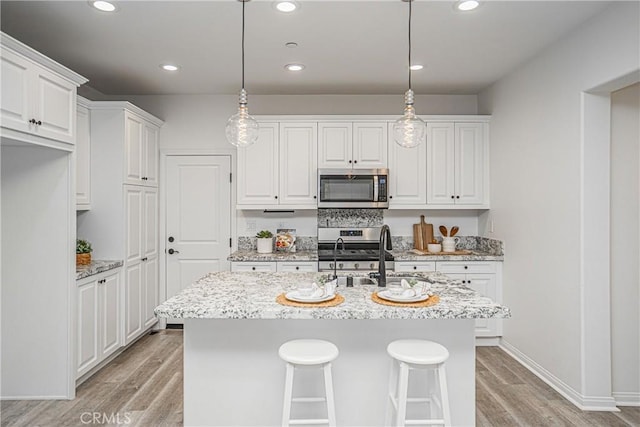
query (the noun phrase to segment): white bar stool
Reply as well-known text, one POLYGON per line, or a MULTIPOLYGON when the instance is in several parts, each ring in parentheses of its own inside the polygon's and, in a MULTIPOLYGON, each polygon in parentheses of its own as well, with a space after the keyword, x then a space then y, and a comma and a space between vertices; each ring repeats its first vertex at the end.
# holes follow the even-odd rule
POLYGON ((392 413, 395 409, 395 426, 418 425, 438 425, 451 426, 451 420, 444 363, 449 358, 449 352, 445 347, 433 341, 409 339, 393 341, 388 345, 387 352, 392 358, 392 363, 389 387, 389 392, 385 426, 392 426, 392 413), (437 378, 439 390, 439 396, 434 393, 430 394, 425 398, 408 398, 409 370, 432 370, 437 378), (407 403, 428 403, 430 419, 406 419, 407 403), (435 409, 439 409, 440 418, 433 418, 435 409))
POLYGON ((287 362, 282 423, 283 427, 294 425, 312 425, 327 424, 331 427, 336 427, 335 408, 331 369, 331 362, 337 358, 339 354, 338 348, 331 342, 313 339, 301 339, 286 342, 279 347, 279 357, 287 362), (324 373, 325 397, 300 397, 292 398, 294 370, 300 366, 316 366, 322 368, 324 373), (290 419, 291 405, 295 402, 326 402, 327 410, 327 419, 290 419))

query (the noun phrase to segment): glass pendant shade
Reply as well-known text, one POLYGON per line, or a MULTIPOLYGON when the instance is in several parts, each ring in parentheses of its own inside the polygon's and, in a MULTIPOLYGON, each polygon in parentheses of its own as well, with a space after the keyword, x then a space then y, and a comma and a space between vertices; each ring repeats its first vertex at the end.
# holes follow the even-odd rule
POLYGON ((414 107, 413 106, 413 92, 410 88, 405 94, 405 104, 404 115, 393 123, 393 135, 396 143, 403 147, 408 148, 416 147, 425 140, 426 132, 426 125, 423 120, 416 116, 414 107))
POLYGON ((225 132, 228 142, 237 147, 246 147, 253 144, 257 141, 258 137, 259 126, 257 121, 253 117, 249 115, 247 104, 247 94, 243 88, 240 93, 240 100, 238 110, 238 112, 230 117, 227 122, 225 129, 225 132))

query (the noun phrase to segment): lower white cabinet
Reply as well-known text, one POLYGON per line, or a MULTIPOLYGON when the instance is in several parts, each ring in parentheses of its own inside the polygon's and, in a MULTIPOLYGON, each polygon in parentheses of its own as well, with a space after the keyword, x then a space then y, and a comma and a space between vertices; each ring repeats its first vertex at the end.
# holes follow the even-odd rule
POLYGON ((276 262, 270 261, 272 262, 231 262, 231 271, 236 272, 317 272, 317 262, 311 261, 280 261, 276 262))
POLYGON ((148 258, 144 257, 138 262, 127 263, 125 274, 124 299, 124 322, 125 328, 124 344, 127 345, 132 342, 145 331, 157 322, 157 320, 153 313, 154 308, 158 305, 158 257, 148 258))
POLYGON ((77 281, 78 322, 77 327, 77 367, 76 378, 79 378, 112 354, 122 346, 121 334, 120 285, 120 269, 109 271, 77 281))

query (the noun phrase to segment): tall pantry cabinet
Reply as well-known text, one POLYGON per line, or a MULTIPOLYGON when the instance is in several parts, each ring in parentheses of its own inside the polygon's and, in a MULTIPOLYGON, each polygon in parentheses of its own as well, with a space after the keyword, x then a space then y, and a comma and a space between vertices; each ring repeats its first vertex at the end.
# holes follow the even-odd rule
POLYGON ((159 129, 164 122, 127 102, 114 102, 107 101, 91 103, 91 160, 92 210, 78 217, 78 233, 93 242, 95 259, 124 259, 122 314, 124 345, 129 344, 156 323, 153 311, 159 302, 158 269, 158 146, 159 129))

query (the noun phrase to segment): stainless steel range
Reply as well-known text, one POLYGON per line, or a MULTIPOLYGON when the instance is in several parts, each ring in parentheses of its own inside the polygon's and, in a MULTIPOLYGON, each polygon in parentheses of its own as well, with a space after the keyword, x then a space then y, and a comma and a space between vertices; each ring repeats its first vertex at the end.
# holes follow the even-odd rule
MULTIPOLYGON (((319 263, 318 268, 321 272, 334 270, 334 257, 335 255, 336 270, 343 273, 348 272, 377 272, 379 264, 380 236, 381 227, 373 227, 369 228, 318 228, 318 251, 319 263)), ((386 270, 393 271, 394 267, 393 255, 385 250, 384 254, 386 270)))

